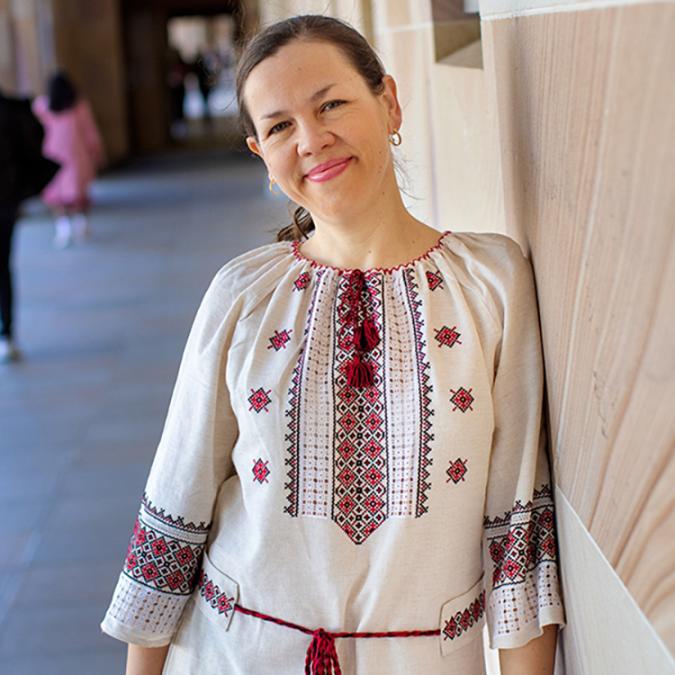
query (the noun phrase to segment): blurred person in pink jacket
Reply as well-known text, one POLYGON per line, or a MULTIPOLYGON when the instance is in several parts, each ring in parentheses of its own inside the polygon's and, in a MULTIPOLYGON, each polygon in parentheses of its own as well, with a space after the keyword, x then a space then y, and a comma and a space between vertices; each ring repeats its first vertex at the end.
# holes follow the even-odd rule
POLYGON ((55 232, 54 245, 58 248, 66 248, 74 238, 80 242, 89 235, 88 211, 90 207, 89 186, 106 159, 100 134, 89 104, 77 91, 69 77, 64 72, 57 72, 48 81, 48 95, 36 97, 32 108, 45 130, 43 152, 45 156, 61 164, 61 168, 41 194, 41 198, 51 210, 55 219, 55 232))

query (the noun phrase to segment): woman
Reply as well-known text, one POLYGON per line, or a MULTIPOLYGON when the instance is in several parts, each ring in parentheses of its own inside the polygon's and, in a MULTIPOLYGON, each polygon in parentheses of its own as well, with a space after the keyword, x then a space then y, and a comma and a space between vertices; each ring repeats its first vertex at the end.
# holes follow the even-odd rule
POLYGON ((88 102, 79 96, 72 82, 65 73, 59 72, 50 78, 48 85, 48 95, 37 97, 34 102, 33 110, 45 128, 43 151, 45 155, 61 164, 60 170, 42 193, 42 199, 51 210, 55 219, 55 233, 54 244, 56 248, 66 248, 74 239, 82 240, 89 235, 88 213, 90 205, 88 190, 104 160, 103 146, 99 132, 88 102))
POLYGON ((238 64, 237 91, 248 147, 264 161, 271 178, 298 205, 293 224, 279 233, 279 240, 236 256, 219 271, 204 298, 187 343, 160 444, 151 469, 124 568, 101 629, 130 644, 127 673, 297 675, 302 669, 313 674, 403 675, 484 674, 482 626, 487 621, 492 648, 500 648, 504 675, 552 672, 557 624, 565 625, 557 575, 554 508, 541 416, 543 372, 532 269, 516 243, 500 234, 438 232, 408 214, 401 200, 389 147, 400 144, 401 113, 395 84, 361 34, 338 20, 312 15, 295 17, 268 27, 248 45, 238 64))

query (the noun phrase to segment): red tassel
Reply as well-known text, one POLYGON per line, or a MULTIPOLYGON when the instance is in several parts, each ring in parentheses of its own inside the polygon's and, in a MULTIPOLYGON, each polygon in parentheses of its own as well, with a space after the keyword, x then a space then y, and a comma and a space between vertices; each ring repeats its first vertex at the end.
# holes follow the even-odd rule
POLYGON ((357 353, 347 365, 346 370, 348 384, 353 387, 362 388, 373 384, 373 378, 372 365, 368 362, 361 361, 360 355, 357 353))
POLYGON ((358 351, 368 352, 375 348, 379 343, 380 339, 378 330, 375 324, 370 318, 366 318, 360 326, 355 326, 353 337, 353 345, 358 351))
POLYGON ((379 344, 380 339, 379 332, 376 325, 372 319, 366 317, 361 327, 361 335, 360 335, 364 351, 370 351, 379 344))
POLYGON ((306 653, 305 670, 305 675, 343 675, 340 667, 333 637, 321 628, 314 632, 312 641, 306 653))

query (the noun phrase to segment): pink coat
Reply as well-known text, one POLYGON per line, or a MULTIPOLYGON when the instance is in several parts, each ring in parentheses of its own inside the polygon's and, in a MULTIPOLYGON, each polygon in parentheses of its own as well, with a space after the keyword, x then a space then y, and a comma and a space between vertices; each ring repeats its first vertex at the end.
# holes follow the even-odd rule
POLYGON ((86 100, 80 99, 71 109, 60 112, 51 112, 46 95, 35 98, 33 110, 45 129, 45 135, 43 143, 43 154, 61 164, 61 168, 40 195, 49 207, 63 207, 86 208, 88 204, 88 186, 95 178, 97 169, 104 163, 104 150, 100 135, 90 107, 86 100))

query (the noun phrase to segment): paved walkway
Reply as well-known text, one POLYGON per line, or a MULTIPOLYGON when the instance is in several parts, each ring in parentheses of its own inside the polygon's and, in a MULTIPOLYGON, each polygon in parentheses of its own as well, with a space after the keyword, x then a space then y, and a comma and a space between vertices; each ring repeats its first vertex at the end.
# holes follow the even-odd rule
POLYGON ((13 675, 122 675, 126 646, 100 633, 99 626, 121 567, 150 463, 160 434, 184 342, 200 298, 216 270, 234 255, 274 239, 271 232, 289 220, 285 199, 269 197, 264 166, 247 155, 216 152, 198 155, 183 153, 135 163, 130 168, 107 175, 95 185, 94 239, 79 247, 56 252, 51 245, 51 223, 39 206, 32 204, 17 233, 15 264, 18 280, 17 333, 26 361, 0 369, 0 531, 0 671, 13 675))

